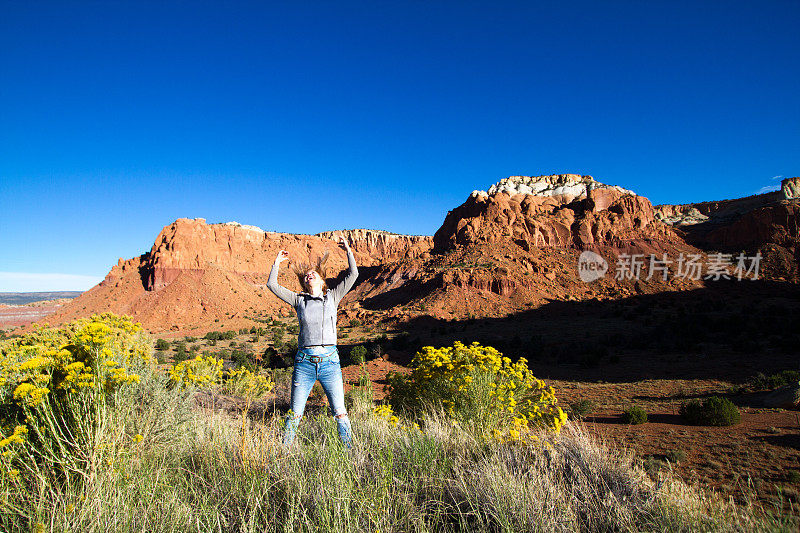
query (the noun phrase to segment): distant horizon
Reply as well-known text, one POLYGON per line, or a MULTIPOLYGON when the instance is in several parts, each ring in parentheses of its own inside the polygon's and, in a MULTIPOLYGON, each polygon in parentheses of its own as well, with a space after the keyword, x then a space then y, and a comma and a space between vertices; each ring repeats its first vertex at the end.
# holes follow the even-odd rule
POLYGON ((575 2, 568 5, 524 2, 348 3, 267 4, 252 2, 184 5, 123 0, 112 3, 4 3, 0 8, 0 117, 0 250, 0 269, 12 291, 57 286, 35 284, 60 279, 84 290, 104 276, 117 258, 131 258, 149 249, 158 230, 180 218, 232 221, 282 233, 311 234, 345 228, 376 228, 398 234, 433 235, 448 213, 471 194, 511 175, 580 174, 629 189, 659 205, 724 200, 777 190, 781 178, 800 174, 800 104, 795 93, 800 80, 800 2, 779 0, 759 5, 748 2, 575 2))

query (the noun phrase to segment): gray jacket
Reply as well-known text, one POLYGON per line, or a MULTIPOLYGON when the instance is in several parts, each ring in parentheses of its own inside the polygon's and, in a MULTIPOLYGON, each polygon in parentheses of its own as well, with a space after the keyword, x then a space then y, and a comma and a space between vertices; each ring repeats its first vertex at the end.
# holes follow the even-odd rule
POLYGON ((315 297, 305 292, 296 293, 278 284, 277 280, 279 268, 277 264, 273 264, 267 284, 268 288, 283 301, 293 306, 297 312, 300 328, 298 339, 298 348, 316 345, 337 345, 337 329, 336 325, 338 304, 346 293, 353 287, 358 275, 358 271, 352 251, 348 247, 347 254, 349 270, 344 280, 335 287, 329 290, 322 296, 315 297))

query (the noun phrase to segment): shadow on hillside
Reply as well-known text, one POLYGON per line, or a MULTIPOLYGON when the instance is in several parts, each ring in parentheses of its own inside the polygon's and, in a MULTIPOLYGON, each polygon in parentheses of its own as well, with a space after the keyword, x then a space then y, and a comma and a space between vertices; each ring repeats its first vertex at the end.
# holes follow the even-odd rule
POLYGON ((537 377, 575 381, 627 382, 648 379, 717 379, 742 383, 758 373, 768 374, 799 367, 800 336, 795 317, 800 313, 800 286, 783 282, 722 280, 717 282, 707 281, 705 288, 689 291, 644 294, 617 300, 555 301, 508 317, 459 320, 419 316, 397 327, 406 346, 395 346, 411 354, 424 345, 447 346, 458 340, 493 346, 512 359, 525 357, 537 377))

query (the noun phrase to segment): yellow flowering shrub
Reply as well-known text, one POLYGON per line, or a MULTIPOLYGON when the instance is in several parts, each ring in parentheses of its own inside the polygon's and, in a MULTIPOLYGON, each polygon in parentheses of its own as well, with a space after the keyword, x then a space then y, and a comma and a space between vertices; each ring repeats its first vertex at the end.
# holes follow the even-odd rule
POLYGON ((393 403, 407 410, 418 410, 427 406, 442 407, 451 418, 471 427, 481 434, 502 442, 521 442, 537 440, 530 432, 535 427, 558 433, 566 420, 566 413, 558 407, 554 389, 535 377, 527 366, 527 360, 522 357, 515 363, 492 347, 483 347, 477 341, 469 345, 456 341, 453 346, 438 348, 427 346, 417 353, 412 362, 412 374, 394 374, 389 377, 389 392, 393 403))
POLYGON ((224 379, 223 390, 228 394, 241 396, 252 399, 258 399, 263 397, 274 389, 275 383, 268 377, 264 375, 252 372, 243 367, 238 369, 224 372, 224 379))
POLYGON ((0 467, 10 470, 15 463, 23 470, 26 465, 45 463, 52 465, 70 463, 63 470, 75 469, 94 445, 94 435, 107 406, 112 405, 120 388, 140 380, 136 370, 152 363, 151 342, 139 324, 129 317, 103 313, 71 322, 60 327, 44 327, 24 336, 0 341, 0 467))
POLYGON ((193 359, 186 360, 176 364, 171 367, 168 372, 173 385, 186 387, 191 386, 198 387, 204 385, 209 385, 217 383, 222 375, 223 359, 217 359, 212 356, 202 356, 198 355, 193 359))

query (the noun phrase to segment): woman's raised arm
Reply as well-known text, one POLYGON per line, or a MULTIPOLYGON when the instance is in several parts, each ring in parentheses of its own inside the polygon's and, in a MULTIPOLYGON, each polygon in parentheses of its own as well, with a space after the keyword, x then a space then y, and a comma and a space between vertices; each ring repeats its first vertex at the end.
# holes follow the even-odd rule
POLYGON ((288 259, 288 252, 285 250, 280 250, 271 269, 267 283, 267 287, 278 297, 285 302, 295 307, 297 302, 297 293, 286 288, 278 284, 277 279, 281 261, 288 259))
POLYGON ((339 244, 344 247, 347 257, 349 270, 344 280, 331 290, 334 300, 337 304, 343 297, 353 286, 358 276, 358 270, 354 256, 345 237, 340 237, 339 244))

